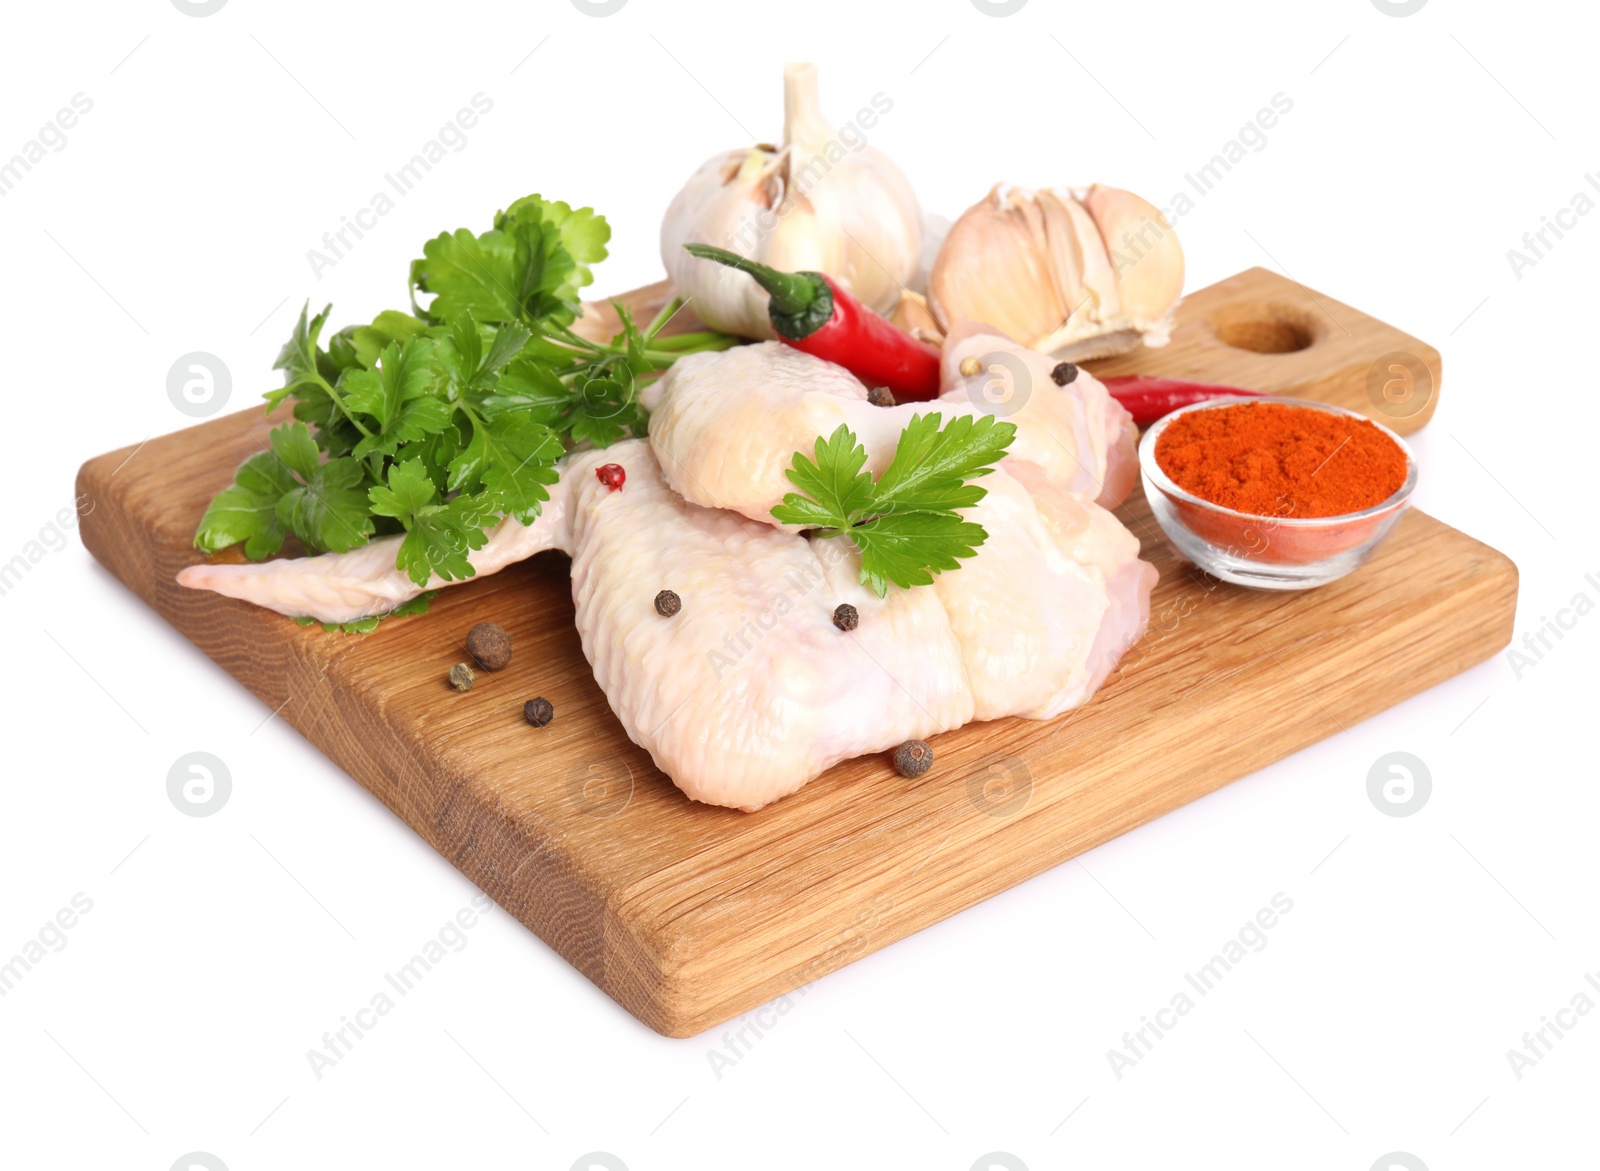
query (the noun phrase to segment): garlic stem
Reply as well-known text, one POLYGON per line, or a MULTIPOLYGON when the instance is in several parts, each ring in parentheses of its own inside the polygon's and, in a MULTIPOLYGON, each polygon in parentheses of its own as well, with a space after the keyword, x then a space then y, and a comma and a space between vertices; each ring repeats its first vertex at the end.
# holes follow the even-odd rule
POLYGON ((784 99, 785 113, 784 144, 789 147, 799 143, 814 144, 826 142, 832 135, 832 130, 821 110, 817 66, 813 63, 792 63, 784 67, 784 99))
MULTIPOLYGON (((921 215, 908 181, 882 154, 864 141, 856 124, 829 122, 819 98, 819 71, 810 63, 787 66, 784 72, 784 129, 777 146, 745 147, 721 153, 703 163, 669 205, 661 229, 661 258, 677 292, 692 300, 693 314, 709 327, 751 338, 771 338, 776 329, 766 294, 756 281, 736 279, 693 259, 683 250, 686 243, 714 244, 787 273, 823 273, 877 314, 887 313, 898 301, 902 288, 916 276, 921 240, 921 215)), ((881 115, 894 107, 892 100, 878 93, 871 104, 881 115)), ((813 292, 815 306, 827 300, 825 284, 813 292)), ((793 314, 816 328, 811 311, 793 314)))

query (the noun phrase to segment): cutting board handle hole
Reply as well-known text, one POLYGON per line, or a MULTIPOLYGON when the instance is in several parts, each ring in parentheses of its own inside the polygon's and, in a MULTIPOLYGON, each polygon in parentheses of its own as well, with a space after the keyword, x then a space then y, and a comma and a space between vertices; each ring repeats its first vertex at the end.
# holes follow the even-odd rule
POLYGON ((1214 313, 1210 323, 1213 334, 1226 346, 1261 354, 1283 354, 1299 352, 1311 347, 1318 339, 1319 329, 1315 320, 1307 313, 1297 307, 1270 302, 1245 302, 1226 306, 1214 313))

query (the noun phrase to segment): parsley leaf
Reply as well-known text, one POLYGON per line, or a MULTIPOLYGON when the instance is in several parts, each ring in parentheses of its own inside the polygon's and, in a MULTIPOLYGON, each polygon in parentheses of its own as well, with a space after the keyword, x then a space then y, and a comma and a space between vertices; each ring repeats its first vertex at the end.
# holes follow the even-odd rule
POLYGON ((472 438, 449 465, 449 488, 454 491, 488 491, 502 510, 525 524, 532 523, 543 501, 548 499, 547 485, 555 483, 559 475, 552 465, 565 451, 558 437, 548 428, 516 415, 487 419, 475 415, 472 424, 472 438))
POLYGON ((483 398, 480 405, 491 416, 516 411, 535 422, 556 428, 564 416, 572 395, 571 389, 547 363, 527 357, 520 357, 509 365, 499 379, 494 393, 483 398))
POLYGON ((450 321, 462 316, 489 322, 506 322, 518 319, 521 311, 514 290, 517 284, 516 241, 501 231, 492 231, 480 237, 463 228, 451 233, 444 233, 424 244, 424 256, 413 264, 413 283, 422 291, 436 294, 427 312, 435 320, 450 321))
POLYGON ((303 309, 294 331, 281 350, 273 368, 285 370, 285 386, 265 394, 269 407, 276 406, 287 397, 295 399, 294 418, 317 428, 316 446, 332 455, 346 455, 364 434, 364 428, 354 420, 331 380, 340 378, 338 363, 320 347, 320 333, 331 311, 331 304, 313 318, 308 318, 309 303, 303 309))
POLYGON ((268 392, 265 396, 270 405, 276 405, 286 397, 300 396, 303 390, 319 390, 323 380, 320 371, 321 351, 318 338, 332 310, 331 303, 318 315, 308 319, 309 307, 309 302, 303 308, 293 333, 281 349, 273 368, 285 371, 285 384, 282 388, 268 392))
POLYGON ((302 422, 274 428, 269 434, 270 450, 286 470, 304 480, 314 474, 320 462, 320 453, 307 427, 302 422))
POLYGON ((959 568, 959 558, 972 557, 988 536, 984 527, 950 512, 905 512, 886 514, 849 530, 849 535, 862 552, 861 581, 881 597, 885 596, 889 582, 904 588, 932 584, 934 574, 959 568))
POLYGON ((601 374, 588 376, 580 375, 575 384, 575 393, 561 422, 561 427, 574 441, 588 444, 594 447, 606 447, 630 434, 642 436, 647 433, 648 415, 637 402, 631 381, 601 374))
POLYGON ((810 498, 791 493, 773 514, 782 523, 837 529, 848 529, 872 501, 874 484, 872 476, 862 470, 868 456, 846 424, 841 424, 826 441, 820 435, 815 442, 813 456, 809 459, 797 452, 787 473, 791 482, 810 498))
POLYGON ((574 442, 602 448, 630 435, 641 436, 647 433, 648 415, 639 404, 630 371, 614 372, 601 364, 579 371, 566 382, 539 364, 519 361, 510 367, 500 381, 497 392, 483 399, 484 408, 491 418, 512 415, 536 422, 570 438, 574 442))
POLYGON ((941 429, 939 415, 915 416, 901 435, 892 462, 876 482, 874 509, 887 512, 913 508, 923 511, 950 511, 974 505, 985 495, 985 490, 967 481, 990 473, 1005 453, 1015 434, 1015 426, 988 414, 955 417, 941 429))
POLYGON ((381 430, 358 441, 352 453, 358 460, 374 452, 393 456, 400 444, 442 431, 450 423, 451 413, 447 403, 431 394, 437 378, 433 341, 415 336, 401 346, 392 342, 382 351, 377 370, 351 370, 343 379, 345 402, 350 408, 372 416, 381 430))
POLYGON ((202 518, 195 539, 195 546, 209 554, 243 541, 246 556, 255 561, 274 556, 282 546, 287 530, 277 517, 277 502, 295 483, 293 476, 272 453, 263 451, 251 456, 237 469, 234 484, 215 496, 202 518))
POLYGON ((412 281, 416 290, 435 295, 425 314, 438 321, 451 322, 466 316, 487 323, 550 323, 560 328, 572 324, 580 311, 579 290, 593 280, 589 265, 604 259, 611 229, 590 207, 575 210, 562 201, 546 201, 535 195, 524 197, 496 215, 492 230, 477 236, 465 228, 433 238, 424 245, 424 256, 413 264, 412 281))
POLYGON ((367 506, 364 467, 351 457, 341 457, 321 462, 322 455, 305 423, 295 422, 272 429, 269 435, 270 449, 252 456, 237 470, 234 485, 218 494, 202 519, 195 540, 196 546, 210 553, 243 540, 247 556, 258 561, 277 553, 290 532, 313 552, 344 552, 365 543, 375 529, 367 506))
POLYGON ((982 526, 965 519, 956 511, 981 501, 987 490, 968 481, 991 472, 1014 438, 1015 426, 988 416, 958 416, 941 429, 941 415, 915 416, 902 433, 889 466, 876 481, 865 469, 866 452, 848 426, 840 425, 826 440, 818 436, 811 457, 796 451, 786 475, 801 492, 788 494, 771 515, 781 523, 847 535, 862 553, 860 581, 883 598, 890 584, 904 588, 932 584, 934 574, 958 568, 960 559, 971 557, 988 537, 982 526))
POLYGON ((393 310, 384 310, 368 325, 351 326, 339 331, 329 344, 330 358, 339 369, 347 369, 358 364, 370 370, 376 365, 383 350, 390 342, 400 342, 426 333, 427 324, 415 316, 393 310))
POLYGON ((446 581, 466 579, 476 575, 467 553, 487 544, 484 527, 493 522, 498 514, 479 497, 461 496, 447 503, 435 503, 438 493, 419 461, 413 460, 390 467, 386 485, 373 486, 369 493, 372 512, 400 520, 407 530, 396 562, 418 586, 425 586, 434 575, 446 581))
POLYGON ((606 258, 610 232, 608 223, 591 208, 572 209, 565 201, 545 201, 541 196, 531 195, 518 200, 495 217, 495 227, 525 234, 536 226, 541 240, 554 235, 563 259, 556 265, 544 264, 538 284, 561 302, 576 302, 581 288, 592 283, 593 277, 589 266, 606 258))
MULTIPOLYGON (((340 457, 316 466, 278 499, 276 510, 277 520, 314 552, 345 552, 364 544, 374 531, 374 522, 368 511, 365 487, 366 473, 363 465, 349 457, 340 457)), ((288 425, 304 431, 304 423, 288 425)))
POLYGON ((470 318, 459 318, 447 328, 448 344, 441 343, 439 350, 440 368, 449 380, 451 396, 477 404, 484 394, 494 391, 505 367, 519 356, 531 336, 530 331, 517 323, 506 324, 492 330, 487 354, 480 326, 470 318))

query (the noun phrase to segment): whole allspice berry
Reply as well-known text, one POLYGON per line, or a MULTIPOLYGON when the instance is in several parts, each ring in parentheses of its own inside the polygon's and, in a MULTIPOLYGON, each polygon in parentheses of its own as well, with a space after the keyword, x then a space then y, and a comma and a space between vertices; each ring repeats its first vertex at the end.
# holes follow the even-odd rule
POLYGON ((881 386, 868 389, 868 400, 872 405, 882 407, 892 407, 896 405, 896 400, 892 391, 888 387, 881 386))
POLYGON ((922 775, 928 771, 933 762, 934 753, 930 745, 922 740, 910 740, 903 743, 896 748, 893 755, 894 766, 900 775, 909 778, 914 778, 922 775))
POLYGON ((553 706, 546 698, 539 697, 527 701, 523 707, 524 717, 528 724, 535 727, 545 727, 553 720, 554 712, 553 706))
POLYGON ((1071 362, 1061 362, 1054 367, 1051 372, 1052 380, 1059 386, 1066 386, 1075 381, 1079 371, 1077 365, 1071 362))
POLYGON ((465 692, 471 689, 475 681, 475 672, 467 663, 458 663, 450 668, 447 676, 450 687, 458 692, 465 692))
POLYGON ((480 622, 470 629, 466 642, 466 649, 478 665, 485 670, 494 671, 500 670, 508 664, 512 655, 512 643, 508 632, 498 624, 490 622, 480 622))
POLYGON ((859 623, 859 615, 856 607, 848 603, 842 603, 835 608, 832 617, 833 624, 840 630, 846 632, 855 630, 859 623))
POLYGON ((680 612, 682 604, 680 596, 675 592, 669 589, 663 589, 654 597, 654 608, 660 616, 671 618, 680 612))

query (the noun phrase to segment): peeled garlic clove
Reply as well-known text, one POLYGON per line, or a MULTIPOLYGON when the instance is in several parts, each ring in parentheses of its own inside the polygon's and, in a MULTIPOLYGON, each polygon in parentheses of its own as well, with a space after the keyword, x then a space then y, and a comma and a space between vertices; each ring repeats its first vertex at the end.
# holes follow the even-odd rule
MULTIPOLYGON (((908 182, 893 164, 868 145, 856 118, 835 126, 823 114, 818 101, 816 66, 805 64, 785 68, 785 137, 780 147, 728 152, 702 165, 671 204, 662 225, 661 246, 667 272, 705 325, 749 337, 772 337, 765 293, 746 275, 687 255, 682 244, 696 242, 719 246, 783 270, 824 272, 877 312, 888 313, 898 303, 902 288, 917 276, 923 219, 908 182)), ((893 106, 879 94, 872 103, 880 116, 893 106)))
POLYGON ((1156 207, 1134 193, 1120 189, 1095 185, 1089 189, 1083 201, 1093 219, 1115 270, 1122 311, 1132 317, 1155 321, 1170 311, 1181 295, 1184 276, 1184 257, 1175 232, 1156 207))

